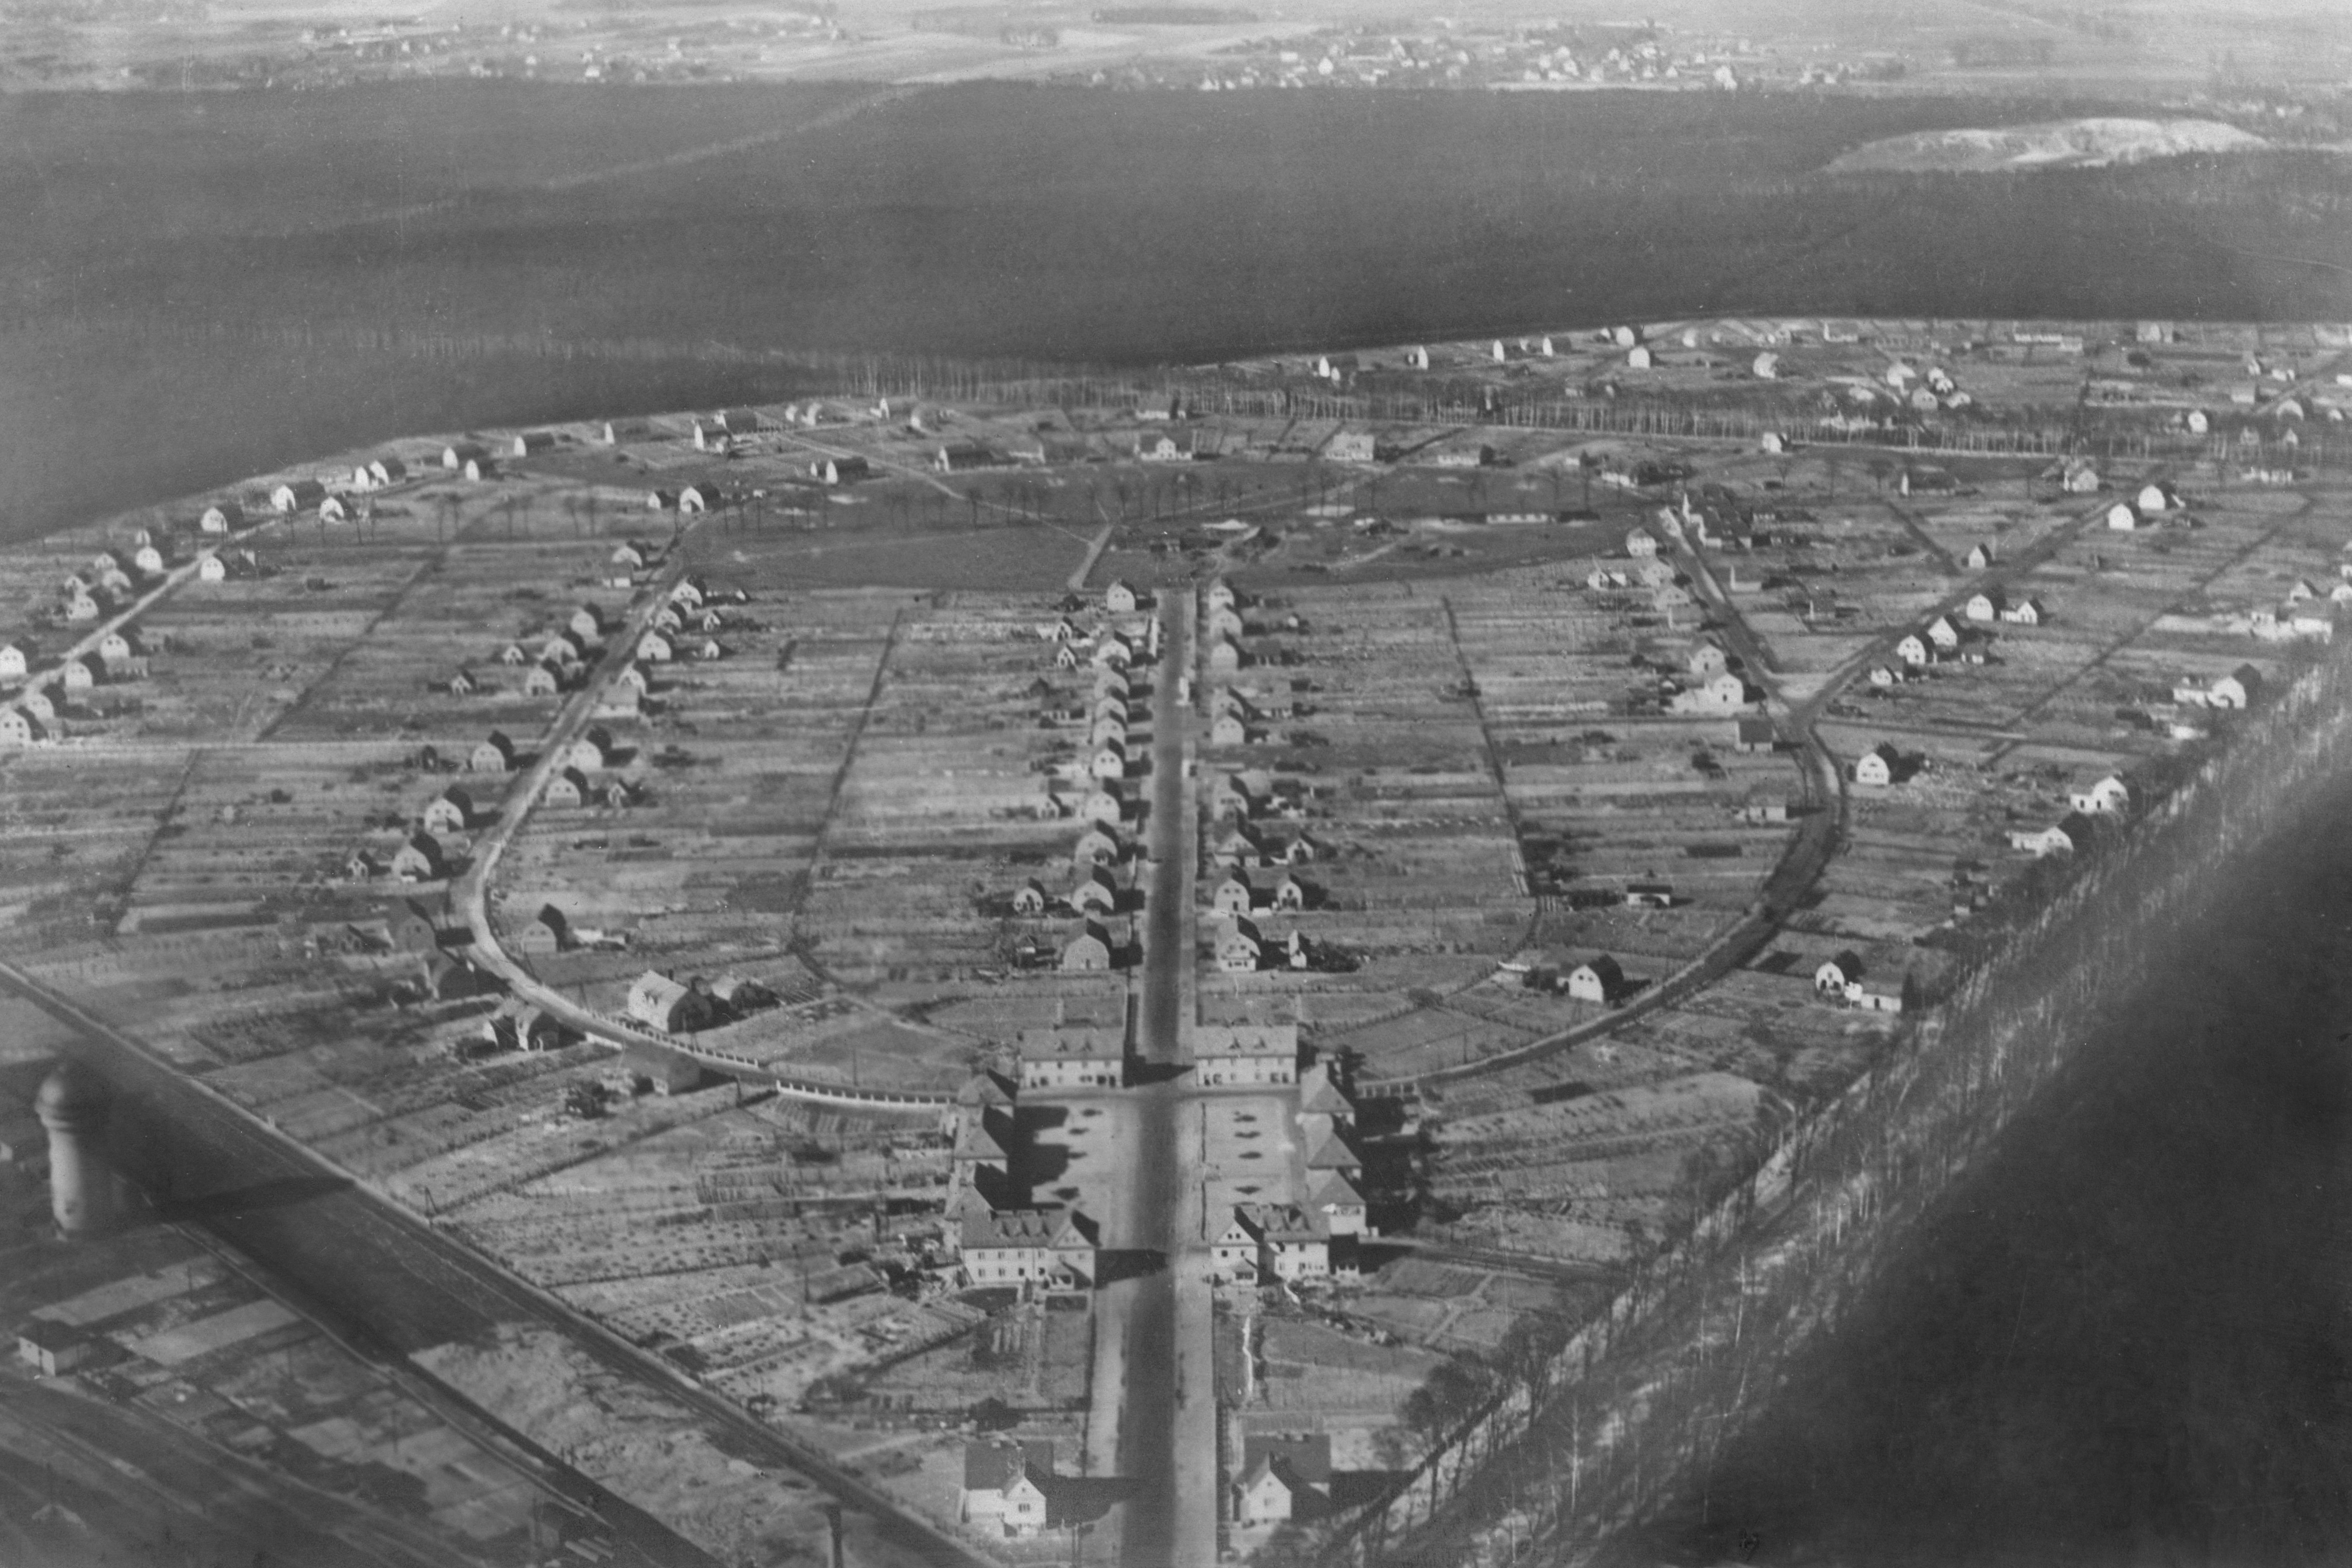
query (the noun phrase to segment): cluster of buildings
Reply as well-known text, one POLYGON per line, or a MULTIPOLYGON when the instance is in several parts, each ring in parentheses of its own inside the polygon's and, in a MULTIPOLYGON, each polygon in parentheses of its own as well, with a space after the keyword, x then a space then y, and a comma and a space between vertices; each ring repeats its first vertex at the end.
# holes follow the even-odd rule
MULTIPOLYGON (((1326 966, 1329 960, 1299 930, 1276 938, 1260 930, 1255 916, 1305 910, 1322 901, 1322 890, 1292 869, 1318 858, 1322 846, 1303 830, 1276 843, 1257 823, 1261 815, 1305 818, 1305 791, 1285 787, 1264 770, 1242 769, 1213 773, 1204 804, 1209 830, 1204 836, 1204 873, 1211 879, 1209 904, 1215 921, 1210 950, 1219 970, 1240 974, 1271 967, 1304 970, 1326 966), (1282 874, 1264 884, 1251 878, 1251 870, 1273 868, 1282 874)), ((1221 577, 1202 590, 1203 668, 1209 682, 1210 744, 1222 750, 1252 743, 1261 732, 1252 726, 1268 716, 1231 680, 1247 661, 1240 642, 1246 631, 1237 594, 1221 577)))
MULTIPOLYGON (((1050 796, 1053 815, 1074 819, 1079 830, 1071 850, 1071 886, 1066 894, 1055 894, 1036 879, 1012 891, 1005 908, 1014 916, 1034 917, 1059 914, 1077 917, 1084 924, 1051 958, 1063 971, 1106 971, 1117 966, 1125 952, 1109 925, 1130 898, 1116 872, 1129 858, 1130 804, 1126 792, 1142 760, 1130 747, 1139 683, 1132 673, 1157 652, 1161 630, 1156 617, 1138 630, 1108 621, 1089 631, 1069 618, 1084 605, 1073 598, 1037 633, 1052 648, 1056 671, 1091 670, 1091 691, 1082 707, 1075 705, 1044 675, 1031 686, 1043 723, 1076 725, 1086 736, 1074 759, 1059 769, 1066 780, 1083 786, 1083 795, 1050 796)), ((1133 587, 1115 579, 1104 592, 1101 607, 1107 616, 1134 616, 1143 606, 1133 587)))
POLYGON ((68 705, 103 686, 144 679, 150 671, 149 658, 135 631, 119 628, 101 635, 88 650, 65 658, 52 669, 45 669, 39 645, 29 637, 0 643, 0 686, 19 688, 12 705, 0 709, 0 744, 26 745, 52 739, 58 727, 61 700, 68 705))
POLYGON ((1212 1278, 1216 1283, 1244 1286, 1320 1281, 1352 1272, 1355 1239, 1374 1235, 1362 1191, 1363 1160, 1357 1135, 1355 1098, 1343 1068, 1331 1058, 1321 1058, 1298 1069, 1295 1125, 1300 1164, 1291 1199, 1237 1202, 1224 1216, 1210 1218, 1212 1278))
POLYGON ((1078 1030, 1058 1045, 1047 1030, 1023 1037, 1018 1080, 983 1070, 959 1095, 942 1240, 964 1284, 971 1289, 1007 1289, 1024 1296, 1091 1290, 1098 1276, 1099 1226, 1077 1207, 1042 1208, 1031 1205, 1019 1164, 1023 1134, 1015 1110, 1018 1094, 1027 1089, 1091 1084, 1114 1088, 1124 1081, 1123 1031, 1078 1030))
MULTIPOLYGON (((1704 91, 1734 91, 1748 84, 1750 68, 1758 58, 1739 45, 1674 47, 1654 31, 1633 28, 1565 33, 1550 28, 1486 35, 1445 21, 1436 32, 1402 32, 1341 27, 1308 37, 1281 37, 1230 52, 1210 69, 1137 67, 1126 79, 1170 87, 1193 86, 1202 91, 1318 88, 1490 88, 1532 89, 1610 86, 1704 91)), ((1090 80, 1108 86, 1109 76, 1097 70, 1090 80)), ((1097 21, 1116 20, 1116 12, 1097 14, 1097 21)))

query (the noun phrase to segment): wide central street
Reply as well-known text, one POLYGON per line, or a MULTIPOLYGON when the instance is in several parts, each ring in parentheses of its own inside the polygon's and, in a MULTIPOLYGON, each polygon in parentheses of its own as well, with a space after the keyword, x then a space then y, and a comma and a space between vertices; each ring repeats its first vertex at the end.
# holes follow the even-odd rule
POLYGON ((1163 641, 1155 674, 1149 872, 1137 1033, 1136 1145, 1130 1152, 1129 1235, 1158 1258, 1110 1289, 1125 1299, 1105 1301, 1106 1315, 1123 1319, 1125 1385, 1121 1393, 1119 1472, 1134 1485, 1124 1509, 1122 1563, 1139 1568, 1188 1568, 1215 1561, 1214 1407, 1205 1282, 1191 1252, 1199 1247, 1196 1188, 1177 1130, 1184 1081, 1193 873, 1192 832, 1186 778, 1191 718, 1184 676, 1192 643, 1192 597, 1170 594, 1159 611, 1163 641))

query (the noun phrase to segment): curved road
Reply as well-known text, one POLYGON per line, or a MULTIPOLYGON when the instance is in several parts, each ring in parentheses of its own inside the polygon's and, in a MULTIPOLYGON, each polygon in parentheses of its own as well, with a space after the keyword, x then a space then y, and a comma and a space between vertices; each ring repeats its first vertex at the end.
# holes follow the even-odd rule
POLYGON ((1732 652, 1784 711, 1780 731, 1798 749, 1805 812, 1786 850, 1747 911, 1690 962, 1611 1014, 1477 1061, 1438 1069, 1400 1081, 1430 1088, 1467 1080, 1538 1060, 1613 1033, 1650 1012, 1675 1004, 1723 978, 1763 952, 1818 880, 1851 828, 1851 802, 1843 768, 1816 732, 1821 716, 1871 664, 1890 657, 1894 645, 1908 631, 1942 615, 1957 616, 1968 598, 1984 587, 2023 578, 2101 517, 2109 502, 2102 500, 2071 521, 2053 528, 2012 560, 2000 562, 1975 575, 1903 626, 1883 633, 1832 669, 1808 697, 1788 703, 1768 649, 1714 577, 1706 559, 1677 533, 1675 546, 1732 652))

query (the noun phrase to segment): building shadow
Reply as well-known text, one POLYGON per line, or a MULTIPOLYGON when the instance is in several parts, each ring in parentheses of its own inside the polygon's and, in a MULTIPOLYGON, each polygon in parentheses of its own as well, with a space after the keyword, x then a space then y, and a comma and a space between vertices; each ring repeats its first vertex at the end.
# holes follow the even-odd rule
POLYGON ((1097 1253, 1097 1288, 1100 1289, 1126 1279, 1146 1278, 1160 1272, 1168 1267, 1167 1255, 1162 1250, 1148 1248, 1104 1248, 1097 1253))

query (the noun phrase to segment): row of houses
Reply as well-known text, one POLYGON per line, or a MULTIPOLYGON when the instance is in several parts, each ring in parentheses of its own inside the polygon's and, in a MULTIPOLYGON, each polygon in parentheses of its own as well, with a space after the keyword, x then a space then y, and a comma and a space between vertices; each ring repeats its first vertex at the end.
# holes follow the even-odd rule
POLYGON ((1287 1285, 1328 1279, 1335 1273, 1333 1240, 1339 1237, 1360 1238, 1375 1235, 1362 1193, 1363 1163, 1355 1129, 1355 1103, 1350 1085, 1339 1064, 1326 1058, 1307 1067, 1300 1074, 1298 1108, 1294 1116, 1301 1186, 1294 1202, 1254 1201, 1236 1204, 1211 1239, 1211 1272, 1214 1282, 1244 1286, 1279 1283, 1287 1285))
MULTIPOLYGON (((120 629, 104 634, 93 650, 64 660, 55 670, 54 687, 69 700, 110 684, 145 679, 150 671, 149 658, 133 634, 120 629)), ((47 742, 58 731, 60 700, 50 695, 49 683, 25 686, 13 705, 0 710, 0 745, 21 746, 47 742)), ((38 644, 26 637, 0 645, 0 683, 23 684, 40 669, 38 644)))

